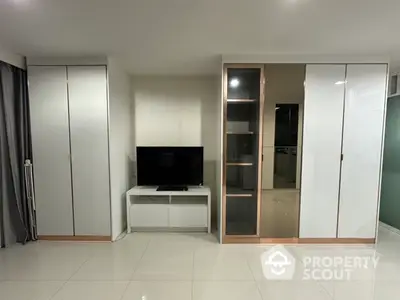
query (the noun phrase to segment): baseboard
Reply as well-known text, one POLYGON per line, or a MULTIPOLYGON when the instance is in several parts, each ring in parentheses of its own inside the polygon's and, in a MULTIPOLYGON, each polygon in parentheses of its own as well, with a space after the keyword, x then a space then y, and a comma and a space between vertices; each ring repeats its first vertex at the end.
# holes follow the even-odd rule
POLYGON ((260 244, 297 244, 299 243, 298 238, 260 238, 260 244))
POLYGON ((223 236, 222 244, 244 244, 246 243, 251 244, 283 244, 375 244, 375 238, 262 238, 254 236, 223 236))
POLYGON ((131 227, 131 232, 180 232, 184 232, 203 233, 207 233, 207 228, 203 227, 131 227))
POLYGON ((101 236, 81 235, 70 236, 64 235, 39 235, 37 240, 52 241, 104 241, 111 242, 111 236, 101 236))
POLYGON ((375 244, 375 238, 299 238, 298 240, 298 244, 375 244))
POLYGON ((400 230, 392 226, 387 224, 380 221, 379 222, 379 226, 380 226, 390 231, 399 235, 400 235, 400 230))
POLYGON ((258 237, 243 237, 227 236, 223 236, 222 239, 222 243, 225 244, 259 244, 260 242, 260 238, 258 237))

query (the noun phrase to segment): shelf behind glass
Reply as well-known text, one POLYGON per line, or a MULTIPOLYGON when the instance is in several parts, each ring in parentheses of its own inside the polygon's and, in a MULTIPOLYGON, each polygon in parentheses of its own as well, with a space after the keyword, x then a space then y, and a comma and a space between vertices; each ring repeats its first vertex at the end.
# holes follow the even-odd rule
POLYGON ((258 160, 257 156, 258 150, 258 135, 252 134, 231 134, 227 135, 227 139, 226 158, 227 163, 244 163, 251 164, 249 163, 255 164, 258 160))
POLYGON ((254 195, 257 190, 257 180, 258 176, 257 171, 257 165, 227 165, 226 170, 226 193, 231 194, 254 195))
POLYGON ((257 197, 227 197, 226 206, 226 235, 257 235, 257 197))

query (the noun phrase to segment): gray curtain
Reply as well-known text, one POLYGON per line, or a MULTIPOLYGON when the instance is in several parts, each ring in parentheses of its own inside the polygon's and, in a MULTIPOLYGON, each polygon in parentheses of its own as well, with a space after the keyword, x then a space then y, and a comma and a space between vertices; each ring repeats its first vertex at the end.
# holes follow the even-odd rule
POLYGON ((24 164, 26 159, 31 159, 31 150, 29 108, 26 71, 0 61, 0 246, 5 247, 16 242, 25 243, 30 240, 35 240, 36 236, 33 223, 34 217, 32 206, 27 196, 27 187, 24 164))

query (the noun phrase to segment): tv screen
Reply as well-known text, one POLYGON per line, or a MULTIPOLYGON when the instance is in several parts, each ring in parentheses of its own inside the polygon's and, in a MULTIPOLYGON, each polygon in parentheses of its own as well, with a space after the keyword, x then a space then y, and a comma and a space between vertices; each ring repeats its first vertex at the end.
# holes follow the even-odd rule
POLYGON ((137 183, 141 186, 172 186, 195 185, 203 185, 203 147, 136 147, 137 161, 137 183))

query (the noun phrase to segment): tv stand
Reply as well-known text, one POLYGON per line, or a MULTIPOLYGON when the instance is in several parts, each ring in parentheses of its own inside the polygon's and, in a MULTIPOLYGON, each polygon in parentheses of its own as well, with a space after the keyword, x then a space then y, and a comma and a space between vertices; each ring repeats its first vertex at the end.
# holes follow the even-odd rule
POLYGON ((188 187, 186 186, 159 186, 156 191, 188 191, 188 187))
POLYGON ((172 231, 205 231, 210 233, 211 229, 211 192, 209 187, 203 186, 188 186, 188 191, 158 191, 156 186, 136 186, 126 192, 127 228, 127 233, 131 233, 132 229, 136 231, 146 231, 150 230, 157 231, 167 230, 172 231))

